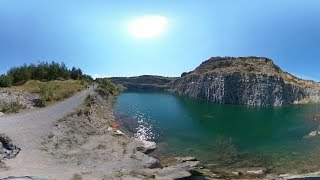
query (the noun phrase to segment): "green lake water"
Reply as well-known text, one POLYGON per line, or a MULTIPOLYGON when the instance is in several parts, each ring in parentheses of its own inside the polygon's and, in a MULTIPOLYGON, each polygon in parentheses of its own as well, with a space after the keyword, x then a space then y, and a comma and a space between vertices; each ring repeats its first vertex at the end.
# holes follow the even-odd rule
POLYGON ((156 141, 159 147, 150 155, 159 156, 196 156, 211 169, 253 167, 267 167, 272 172, 278 173, 291 172, 305 172, 320 170, 320 137, 315 137, 311 138, 305 137, 310 131, 318 130, 320 121, 313 120, 316 114, 320 112, 320 105, 295 105, 284 107, 252 107, 236 105, 224 105, 211 102, 173 95, 173 94, 162 92, 132 92, 128 91, 120 95, 117 99, 114 109, 116 120, 123 126, 132 133, 135 138, 156 141))

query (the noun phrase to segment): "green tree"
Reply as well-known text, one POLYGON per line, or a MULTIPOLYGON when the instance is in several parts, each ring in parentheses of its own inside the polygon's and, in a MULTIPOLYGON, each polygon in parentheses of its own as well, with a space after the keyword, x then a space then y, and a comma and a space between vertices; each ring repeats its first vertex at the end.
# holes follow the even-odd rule
POLYGON ((12 84, 12 80, 10 76, 3 74, 4 75, 0 75, 0 87, 10 87, 12 84))

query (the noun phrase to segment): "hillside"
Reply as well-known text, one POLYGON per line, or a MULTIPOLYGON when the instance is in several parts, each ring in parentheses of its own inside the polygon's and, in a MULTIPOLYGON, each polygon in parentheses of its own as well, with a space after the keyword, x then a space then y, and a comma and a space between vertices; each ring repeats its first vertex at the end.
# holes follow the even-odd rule
POLYGON ((170 88, 170 85, 169 85, 172 81, 176 79, 177 78, 170 77, 166 77, 147 75, 142 75, 144 76, 130 77, 114 77, 110 79, 113 83, 124 86, 126 88, 132 90, 166 90, 170 88))
POLYGON ((206 61, 205 61, 193 71, 186 73, 182 73, 181 78, 178 79, 172 82, 170 90, 180 95, 184 95, 196 98, 199 98, 225 104, 239 104, 259 106, 263 106, 267 105, 278 106, 286 105, 296 103, 301 103, 320 102, 320 85, 313 81, 302 80, 288 73, 281 70, 281 68, 274 64, 272 60, 264 57, 241 57, 237 58, 233 57, 213 57, 206 61))

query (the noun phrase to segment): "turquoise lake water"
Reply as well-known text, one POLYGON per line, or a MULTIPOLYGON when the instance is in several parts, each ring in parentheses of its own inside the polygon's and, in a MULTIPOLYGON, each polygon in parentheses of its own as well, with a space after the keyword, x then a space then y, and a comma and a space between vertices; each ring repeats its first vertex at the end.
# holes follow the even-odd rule
POLYGON ((267 167, 272 172, 278 173, 291 172, 305 172, 314 171, 320 169, 320 138, 316 137, 312 138, 305 137, 309 132, 319 129, 319 121, 314 120, 315 116, 320 112, 320 105, 295 105, 284 107, 252 107, 237 105, 222 105, 211 102, 173 95, 173 94, 162 92, 132 92, 128 91, 120 95, 117 99, 114 109, 116 120, 137 138, 142 139, 156 141, 159 147, 151 155, 157 156, 196 156, 211 169, 222 168, 261 167, 267 167))

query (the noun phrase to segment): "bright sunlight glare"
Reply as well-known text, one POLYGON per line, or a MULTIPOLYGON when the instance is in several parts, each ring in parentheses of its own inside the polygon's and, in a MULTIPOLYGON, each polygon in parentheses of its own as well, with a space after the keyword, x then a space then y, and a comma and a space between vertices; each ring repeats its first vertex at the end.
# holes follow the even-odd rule
POLYGON ((167 18, 162 16, 143 16, 129 23, 129 28, 128 26, 129 31, 134 37, 139 38, 150 38, 155 37, 161 34, 165 29, 168 23, 167 18))

